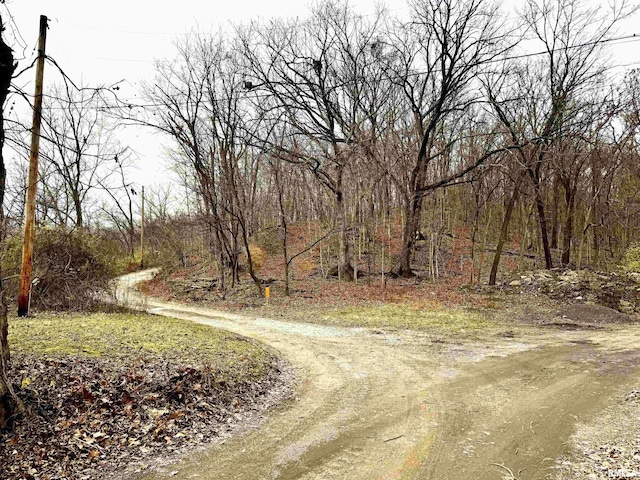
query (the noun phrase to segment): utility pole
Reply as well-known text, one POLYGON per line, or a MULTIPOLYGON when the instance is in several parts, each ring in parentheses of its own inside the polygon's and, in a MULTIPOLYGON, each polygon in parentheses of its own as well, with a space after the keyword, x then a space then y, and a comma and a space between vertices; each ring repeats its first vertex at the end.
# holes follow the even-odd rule
POLYGON ((40 15, 38 53, 36 68, 36 76, 32 133, 27 188, 25 208, 25 221, 19 295, 18 300, 18 316, 23 317, 28 316, 33 262, 33 248, 35 237, 35 209, 37 188, 40 132, 42 114, 43 82, 47 24, 47 19, 46 15, 40 15))
POLYGON ((145 207, 144 186, 142 186, 141 195, 141 219, 140 242, 140 247, 141 253, 140 268, 144 270, 144 234, 145 212, 145 207))

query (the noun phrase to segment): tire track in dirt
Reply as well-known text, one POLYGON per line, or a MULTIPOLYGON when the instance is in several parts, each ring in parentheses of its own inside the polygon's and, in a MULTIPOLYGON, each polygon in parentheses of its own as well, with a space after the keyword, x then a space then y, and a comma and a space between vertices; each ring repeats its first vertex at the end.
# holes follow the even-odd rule
POLYGON ((159 310, 154 303, 152 312, 215 325, 259 340, 276 349, 296 367, 298 376, 304 380, 296 399, 282 414, 276 413, 258 430, 232 440, 223 446, 215 447, 181 472, 180 478, 187 478, 196 472, 200 478, 233 479, 319 479, 378 478, 379 473, 397 468, 398 462, 413 445, 420 443, 430 430, 420 406, 434 368, 417 368, 412 358, 399 353, 396 346, 387 345, 385 340, 360 332, 332 337, 332 328, 317 338, 318 327, 312 327, 313 336, 285 333, 288 326, 283 322, 281 331, 254 325, 250 320, 223 321, 172 309, 159 310), (209 474, 203 466, 212 464, 216 466, 209 474))
POLYGON ((442 422, 430 456, 417 477, 423 479, 544 479, 553 473, 558 455, 567 451, 569 437, 578 422, 586 422, 611 403, 614 396, 638 381, 638 355, 600 352, 588 344, 550 347, 515 354, 506 359, 487 359, 443 387, 439 396, 439 417, 442 422))
MULTIPOLYGON (((381 472, 399 470, 407 453, 431 434, 429 422, 421 406, 427 395, 426 386, 430 384, 437 365, 429 360, 398 349, 396 336, 376 335, 364 329, 345 329, 250 318, 203 309, 146 300, 140 307, 152 313, 187 319, 225 329, 260 341, 275 349, 296 368, 298 377, 302 382, 298 390, 298 398, 285 407, 274 412, 261 428, 232 439, 176 466, 179 472, 175 478, 245 479, 316 479, 381 478, 381 472)), ((129 302, 135 304, 139 299, 129 291, 129 302)), ((131 284, 140 279, 140 275, 130 277, 131 284)), ((164 478, 161 473, 149 478, 164 478)))
MULTIPOLYGON (((327 327, 245 317, 207 309, 143 300, 129 292, 129 301, 153 313, 186 319, 222 328, 261 341, 280 352, 295 368, 300 381, 296 399, 274 411, 260 428, 240 435, 145 478, 274 480, 361 479, 395 480, 400 479, 544 479, 558 454, 568 450, 565 444, 577 420, 585 421, 604 407, 620 385, 638 378, 632 358, 600 352, 587 342, 572 345, 567 338, 548 340, 544 348, 534 342, 524 343, 493 339, 491 348, 471 342, 458 346, 431 343, 423 333, 377 334, 369 330, 327 327)), ((140 273, 126 279, 132 284, 141 279, 140 273)))

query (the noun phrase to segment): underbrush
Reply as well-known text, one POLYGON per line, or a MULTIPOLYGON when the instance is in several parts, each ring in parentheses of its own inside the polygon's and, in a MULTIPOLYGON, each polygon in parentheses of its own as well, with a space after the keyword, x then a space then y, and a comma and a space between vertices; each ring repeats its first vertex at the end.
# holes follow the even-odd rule
POLYGON ((491 311, 495 305, 495 299, 490 295, 467 288, 461 276, 451 277, 435 282, 415 279, 387 278, 383 285, 379 278, 360 277, 359 283, 341 281, 331 278, 311 277, 290 281, 291 295, 285 297, 283 281, 276 280, 271 283, 269 303, 255 296, 253 286, 248 279, 228 290, 223 299, 215 289, 210 288, 195 275, 186 273, 182 275, 158 275, 153 280, 141 283, 140 288, 144 294, 166 301, 193 302, 219 309, 243 313, 284 318, 289 320, 347 326, 378 327, 421 330, 436 329, 449 333, 492 328, 496 323, 488 320, 486 311, 491 311))
MULTIPOLYGON (((119 244, 105 237, 85 231, 67 231, 62 228, 53 228, 45 227, 37 231, 34 245, 32 283, 30 303, 34 309, 43 311, 48 310, 68 311, 97 310, 101 308, 102 294, 110 289, 110 282, 116 275, 124 273, 123 255, 119 244)), ((11 301, 18 297, 22 252, 22 236, 16 235, 7 239, 2 258, 2 269, 8 280, 5 284, 6 294, 11 301)))
POLYGON ((624 272, 631 273, 636 273, 640 272, 640 245, 634 245, 628 249, 625 254, 622 261, 621 267, 624 272))
POLYGON ((15 425, 15 431, 1 435, 0 463, 3 467, 3 479, 104 478, 105 472, 122 469, 152 455, 166 454, 220 435, 249 410, 260 410, 261 399, 280 381, 278 360, 257 343, 227 332, 180 320, 133 314, 57 315, 47 314, 31 319, 15 319, 10 322, 10 340, 12 347, 11 381, 27 408, 27 414, 15 425))

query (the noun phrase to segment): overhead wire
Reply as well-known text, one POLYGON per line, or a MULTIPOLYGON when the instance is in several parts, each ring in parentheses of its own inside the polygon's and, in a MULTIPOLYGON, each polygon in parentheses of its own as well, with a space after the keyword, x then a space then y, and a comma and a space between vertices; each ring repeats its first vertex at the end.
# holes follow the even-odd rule
MULTIPOLYGON (((481 63, 486 64, 529 58, 542 55, 546 55, 554 52, 586 47, 602 44, 610 44, 617 45, 636 42, 640 39, 640 35, 633 33, 599 40, 590 42, 586 42, 546 51, 532 52, 493 58, 481 63)), ((101 110, 106 111, 117 109, 136 108, 148 109, 161 108, 165 106, 164 104, 151 102, 143 103, 135 103, 139 99, 128 98, 124 99, 120 98, 107 87, 101 87, 98 89, 107 91, 113 94, 116 101, 114 105, 105 104, 98 108, 101 110)), ((97 91, 93 88, 78 87, 75 83, 53 57, 47 54, 47 59, 59 71, 66 85, 72 84, 73 88, 79 91, 85 89, 97 91)), ((255 99, 272 97, 272 95, 267 92, 262 93, 258 91, 254 91, 251 97, 255 99)), ((94 60, 138 62, 142 60, 128 59, 111 59, 95 57, 94 60)), ((424 70, 419 71, 409 72, 406 76, 418 76, 429 72, 424 70)), ((615 65, 611 68, 622 68, 639 64, 640 62, 632 62, 625 65, 615 65)), ((154 60, 153 63, 172 63, 176 60, 154 60)), ((32 96, 23 91, 17 90, 24 97, 32 96)), ((107 31, 118 32, 118 30, 109 29, 100 29, 107 31)), ((20 74, 32 67, 32 65, 22 70, 20 74)), ((143 32, 130 32, 133 33, 145 33, 143 32)), ((50 99, 55 96, 49 95, 50 99)), ((247 89, 247 94, 251 91, 247 89)), ((186 102, 181 105, 189 104, 186 102)), ((65 107, 58 107, 61 109, 65 107)))
MULTIPOLYGON (((591 42, 585 42, 578 44, 552 50, 550 52, 562 51, 600 44, 619 42, 618 44, 630 43, 640 40, 640 36, 634 33, 610 38, 602 39, 591 42)), ((92 60, 115 62, 138 63, 173 63, 175 60, 153 59, 114 58, 104 57, 86 57, 87 59, 92 60)), ((146 34, 177 35, 181 33, 176 32, 146 32, 112 29, 76 24, 68 22, 67 24, 79 27, 104 31, 114 33, 146 34)), ((486 64, 533 57, 543 55, 550 53, 549 51, 540 51, 538 52, 522 53, 517 55, 513 55, 493 58, 481 63, 486 64)), ((64 71, 51 56, 47 58, 56 65, 65 79, 73 84, 73 82, 64 72, 64 71)), ((410 72, 407 76, 419 76, 428 72, 417 70, 419 71, 410 72)), ((20 74, 29 69, 28 67, 19 73, 20 74)), ((365 14, 364 16, 369 16, 375 14, 365 14)), ((618 65, 613 68, 620 68, 618 65)), ((58 23, 65 23, 59 21, 58 19, 58 23)), ((403 9, 395 9, 394 11, 403 9)))
MULTIPOLYGON (((485 62, 479 62, 483 64, 495 63, 512 60, 524 59, 556 52, 569 50, 602 44, 615 43, 613 42, 630 43, 640 41, 640 35, 634 33, 590 42, 585 42, 561 48, 554 49, 550 51, 543 51, 526 53, 491 59, 485 62)), ((162 104, 154 104, 136 104, 132 107, 141 108, 159 108, 163 106, 162 104)), ((428 71, 423 70, 408 73, 407 76, 419 76, 428 73, 428 71)), ((255 93, 253 98, 266 98, 272 96, 269 94, 261 94, 255 93)), ((622 68, 624 65, 614 65, 610 68, 622 68)), ((636 64, 640 64, 640 62, 631 62, 628 66, 636 64)), ((163 62, 168 63, 172 62, 170 59, 163 62)))

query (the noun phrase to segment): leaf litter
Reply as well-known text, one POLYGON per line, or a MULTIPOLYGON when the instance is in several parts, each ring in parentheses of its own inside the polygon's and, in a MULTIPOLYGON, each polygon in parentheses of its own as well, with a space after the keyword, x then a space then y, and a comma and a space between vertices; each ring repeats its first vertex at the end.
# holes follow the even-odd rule
POLYGON ((556 459, 556 471, 550 478, 557 480, 601 480, 610 479, 625 480, 640 479, 640 390, 634 389, 620 396, 591 422, 579 424, 570 441, 572 448, 571 455, 556 459))
MULTIPOLYGON (((131 477, 153 465, 155 459, 179 454, 200 445, 210 443, 290 394, 290 373, 288 367, 272 353, 250 341, 223 331, 223 340, 232 345, 240 339, 249 344, 249 350, 215 349, 170 352, 155 348, 140 348, 136 355, 123 354, 122 343, 116 340, 109 348, 115 355, 58 354, 31 352, 24 348, 14 352, 10 379, 28 411, 12 432, 0 433, 0 478, 10 480, 102 479, 131 477)), ((153 317, 130 316, 113 321, 113 329, 121 329, 120 321, 151 323, 164 321, 153 317)), ((206 331, 187 322, 174 323, 189 333, 206 331)), ((24 323, 18 329, 29 325, 42 336, 42 326, 24 323)), ((59 323, 78 321, 79 316, 68 320, 60 319, 59 323)), ((102 323, 110 321, 108 317, 99 319, 102 323)))

